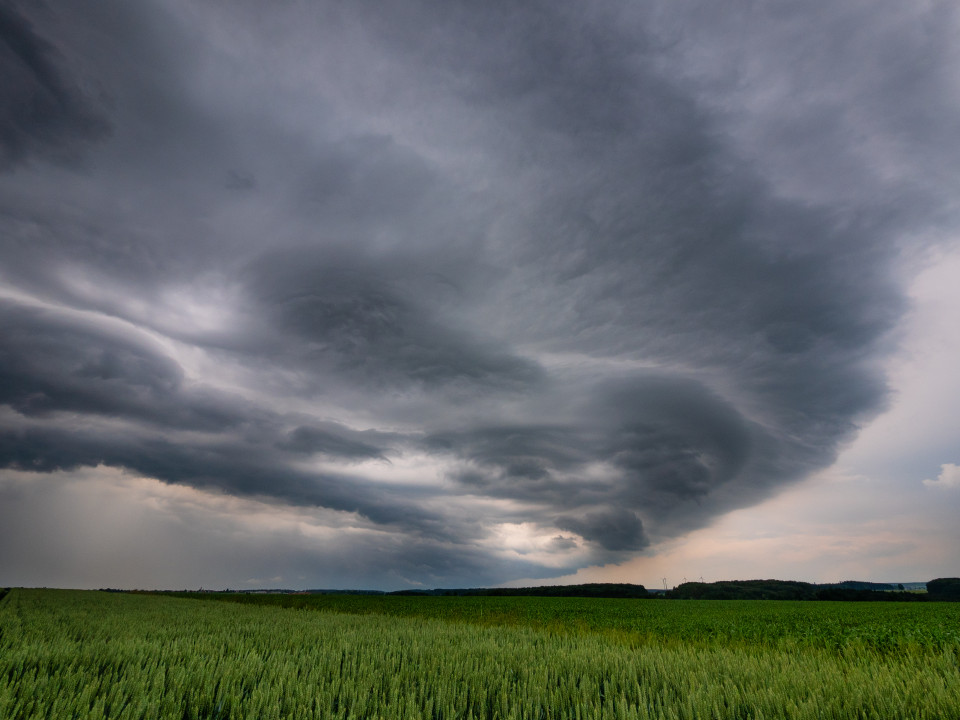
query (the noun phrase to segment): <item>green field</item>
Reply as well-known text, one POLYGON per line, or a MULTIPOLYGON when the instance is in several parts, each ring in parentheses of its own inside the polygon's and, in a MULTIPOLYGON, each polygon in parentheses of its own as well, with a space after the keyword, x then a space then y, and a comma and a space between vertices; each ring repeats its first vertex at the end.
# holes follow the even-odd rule
POLYGON ((960 604, 863 604, 512 598, 414 598, 322 596, 252 596, 235 603, 152 595, 14 589, 0 601, 0 718, 744 718, 960 718, 960 604), (287 609, 274 604, 304 602, 304 609, 287 609))
POLYGON ((171 593, 181 597, 339 613, 368 614, 432 618, 490 626, 517 626, 556 632, 601 634, 612 641, 633 646, 653 642, 661 644, 744 646, 811 647, 834 649, 869 647, 875 653, 910 651, 916 646, 932 650, 960 647, 960 603, 927 603, 921 604, 781 601, 663 600, 509 597, 414 597, 373 595, 359 596, 302 594, 171 593))

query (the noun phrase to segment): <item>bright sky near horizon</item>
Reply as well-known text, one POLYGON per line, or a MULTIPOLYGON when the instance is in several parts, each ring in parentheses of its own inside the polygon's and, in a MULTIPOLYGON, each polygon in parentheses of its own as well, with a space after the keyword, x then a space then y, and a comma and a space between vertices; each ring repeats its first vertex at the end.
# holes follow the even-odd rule
POLYGON ((960 575, 960 114, 960 10, 954 2, 819 0, 789 5, 750 2, 357 2, 114 0, 96 3, 0 1, 0 586, 188 588, 406 588, 600 581, 676 584, 685 578, 912 581, 960 575))

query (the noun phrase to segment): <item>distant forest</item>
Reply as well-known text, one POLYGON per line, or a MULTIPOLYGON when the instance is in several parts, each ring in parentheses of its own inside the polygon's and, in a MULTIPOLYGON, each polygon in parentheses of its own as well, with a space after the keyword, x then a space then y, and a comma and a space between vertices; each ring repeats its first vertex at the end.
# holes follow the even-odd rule
POLYGON ((460 589, 407 590, 388 593, 394 595, 467 596, 485 596, 506 597, 525 596, 548 597, 593 597, 616 598, 648 598, 652 596, 643 585, 632 584, 593 583, 589 584, 516 588, 482 588, 460 589))
POLYGON ((904 585, 853 581, 825 584, 815 584, 797 581, 763 580, 704 582, 687 582, 667 591, 648 591, 643 585, 598 583, 592 584, 514 588, 482 588, 460 589, 407 590, 390 593, 397 595, 454 596, 500 596, 643 598, 741 600, 805 600, 913 602, 932 601, 960 601, 960 578, 941 578, 926 582, 926 593, 905 589, 904 585))
MULTIPOLYGON (((960 578, 937 578, 926 583, 926 592, 905 588, 902 584, 876 583, 859 580, 846 580, 842 582, 817 584, 788 580, 729 580, 709 583, 701 582, 684 582, 671 590, 650 592, 644 586, 624 583, 592 583, 584 585, 553 585, 541 587, 511 588, 479 588, 423 590, 403 590, 389 594, 398 595, 465 596, 470 595, 501 597, 533 596, 542 597, 664 598, 670 600, 841 600, 857 602, 891 602, 960 601, 960 578)), ((918 583, 909 583, 911 589, 918 583)))
MULTIPOLYGON (((845 581, 837 583, 815 584, 797 581, 760 580, 705 582, 685 582, 670 590, 647 590, 643 585, 622 583, 601 583, 513 588, 484 588, 420 589, 395 591, 320 589, 297 591, 282 589, 235 591, 206 591, 213 592, 250 594, 313 594, 460 597, 467 596, 512 597, 524 596, 537 597, 615 598, 683 600, 692 599, 725 600, 776 600, 914 602, 937 601, 960 601, 960 578, 938 578, 925 583, 890 584, 861 581, 845 581)), ((185 591, 173 593, 193 596, 197 593, 185 591)), ((126 591, 103 588, 107 592, 124 592, 126 591)))

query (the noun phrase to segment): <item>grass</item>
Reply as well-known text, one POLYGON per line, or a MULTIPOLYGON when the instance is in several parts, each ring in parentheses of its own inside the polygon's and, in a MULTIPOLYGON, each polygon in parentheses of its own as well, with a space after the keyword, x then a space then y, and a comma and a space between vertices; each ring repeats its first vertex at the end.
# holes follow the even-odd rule
MULTIPOLYGON (((438 618, 440 605, 395 605, 408 614, 345 614, 333 611, 350 605, 327 605, 324 612, 289 610, 268 605, 203 601, 160 596, 14 589, 0 603, 0 717, 18 720, 44 718, 654 718, 960 718, 960 644, 946 637, 922 642, 901 641, 896 652, 849 634, 838 647, 787 634, 783 627, 811 627, 812 616, 775 625, 766 640, 739 629, 710 635, 702 631, 734 616, 722 605, 638 601, 630 606, 644 618, 631 620, 627 607, 598 600, 576 601, 566 610, 547 602, 540 616, 533 598, 456 598, 461 613, 479 622, 438 618), (655 632, 642 631, 636 643, 623 642, 616 628, 650 621, 665 612, 655 632), (586 611, 585 623, 569 628, 552 626, 565 612, 586 611), (509 625, 488 624, 490 609, 514 619, 509 625), (502 600, 533 600, 530 606, 501 606, 502 600), (684 616, 697 631, 682 630, 684 616), (607 626, 591 629, 604 616, 607 626)), ((777 603, 740 603, 741 613, 760 612, 759 627, 778 614, 777 603)), ((935 614, 914 617, 930 639, 938 622, 935 614)), ((953 623, 955 605, 930 604, 939 610, 953 623)), ((786 618, 798 616, 794 608, 785 605, 779 612, 786 618)), ((895 638, 904 635, 895 627, 888 630, 895 638)), ((383 599, 422 602, 425 598, 383 599)))
POLYGON ((494 627, 524 627, 555 632, 603 634, 610 640, 634 646, 645 643, 738 647, 766 646, 785 647, 815 647, 839 650, 849 646, 869 646, 873 651, 894 653, 908 651, 915 646, 937 650, 960 645, 960 603, 880 603, 714 600, 646 600, 589 598, 369 596, 218 593, 174 593, 174 596, 336 613, 368 614, 440 619, 494 627))

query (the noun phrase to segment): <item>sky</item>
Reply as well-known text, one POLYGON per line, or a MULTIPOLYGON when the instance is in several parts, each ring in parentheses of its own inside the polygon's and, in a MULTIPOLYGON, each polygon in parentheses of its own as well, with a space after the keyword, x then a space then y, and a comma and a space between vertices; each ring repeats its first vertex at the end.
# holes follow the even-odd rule
POLYGON ((675 585, 686 579, 923 580, 960 574, 960 336, 960 42, 960 8, 949 0, 666 1, 398 2, 151 0, 136 2, 0 1, 0 585, 147 588, 407 588, 607 582, 675 585))

